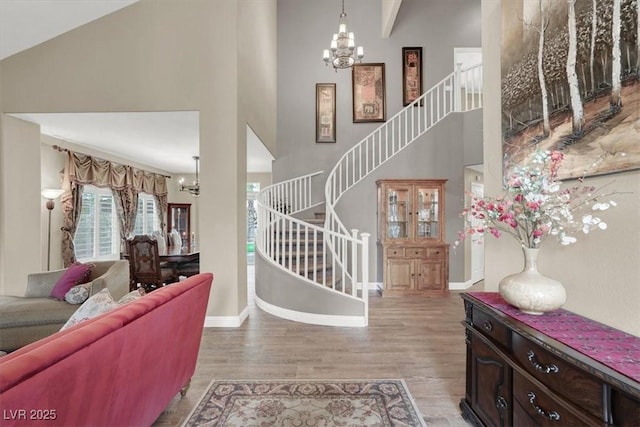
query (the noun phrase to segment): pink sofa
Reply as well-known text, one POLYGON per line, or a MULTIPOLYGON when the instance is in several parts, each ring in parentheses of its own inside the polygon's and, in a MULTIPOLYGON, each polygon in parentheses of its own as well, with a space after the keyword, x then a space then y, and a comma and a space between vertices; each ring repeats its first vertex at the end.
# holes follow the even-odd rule
POLYGON ((184 281, 164 287, 119 308, 33 343, 0 358, 0 426, 24 425, 105 426, 150 426, 179 392, 185 392, 196 366, 213 275, 205 273, 193 276, 184 281))

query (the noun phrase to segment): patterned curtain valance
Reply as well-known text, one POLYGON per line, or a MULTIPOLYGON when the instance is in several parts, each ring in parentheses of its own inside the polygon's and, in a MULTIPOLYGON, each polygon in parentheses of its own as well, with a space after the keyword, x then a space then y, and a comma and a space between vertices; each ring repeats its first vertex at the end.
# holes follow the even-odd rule
POLYGON ((136 192, 143 192, 157 196, 163 196, 167 194, 166 176, 142 170, 128 165, 124 165, 115 163, 83 154, 67 151, 68 157, 68 168, 67 172, 69 181, 82 185, 93 185, 99 187, 106 187, 116 190, 122 190, 126 188, 131 188, 136 192))

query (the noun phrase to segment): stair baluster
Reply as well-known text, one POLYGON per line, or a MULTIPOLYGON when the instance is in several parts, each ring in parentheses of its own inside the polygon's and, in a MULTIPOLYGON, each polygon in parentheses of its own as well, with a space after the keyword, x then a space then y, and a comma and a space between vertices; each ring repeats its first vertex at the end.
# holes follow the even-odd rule
POLYGON ((482 63, 465 69, 459 66, 450 74, 367 136, 343 155, 328 175, 324 189, 325 200, 313 200, 312 181, 324 172, 318 172, 278 183, 263 189, 258 196, 259 237, 257 247, 259 254, 276 266, 290 272, 302 280, 329 288, 346 296, 364 301, 365 307, 364 326, 368 321, 368 233, 349 232, 338 216, 335 209, 337 203, 344 194, 450 114, 456 112, 464 112, 482 108, 483 103, 482 84, 482 63), (325 203, 325 217, 323 226, 299 219, 293 216, 318 206, 325 203), (302 240, 305 246, 302 252, 300 247, 302 240))

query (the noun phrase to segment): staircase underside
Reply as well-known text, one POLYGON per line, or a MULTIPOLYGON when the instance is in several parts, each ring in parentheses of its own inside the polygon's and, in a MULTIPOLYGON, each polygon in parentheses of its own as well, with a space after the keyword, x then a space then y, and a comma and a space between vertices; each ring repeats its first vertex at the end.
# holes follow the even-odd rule
POLYGON ((309 283, 303 282, 283 269, 277 268, 257 252, 256 257, 256 270, 262 273, 255 278, 255 296, 258 307, 271 314, 291 320, 306 323, 330 326, 350 326, 359 327, 366 326, 364 321, 365 305, 361 299, 346 297, 329 289, 309 283))

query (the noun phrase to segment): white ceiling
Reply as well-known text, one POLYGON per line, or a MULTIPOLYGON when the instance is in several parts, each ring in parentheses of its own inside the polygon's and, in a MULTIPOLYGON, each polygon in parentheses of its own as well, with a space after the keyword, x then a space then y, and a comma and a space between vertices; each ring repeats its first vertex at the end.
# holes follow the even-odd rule
POLYGON ((136 2, 138 0, 0 0, 0 60, 16 53, 34 46, 54 37, 136 2))
POLYGON ((90 147, 125 159, 129 159, 159 169, 173 173, 195 173, 195 162, 192 157, 199 154, 198 146, 199 136, 198 112, 188 111, 186 112, 96 113, 20 114, 12 114, 12 116, 40 125, 43 134, 68 141, 78 145, 90 147))
MULTIPOLYGON (((14 116, 40 125, 42 133, 95 149, 172 173, 194 173, 195 163, 192 157, 199 154, 199 139, 198 112, 137 112, 40 114, 15 114, 14 116)), ((138 0, 0 0, 0 60, 50 39, 136 2, 138 0)), ((273 157, 254 133, 247 126, 247 172, 271 172, 271 163, 273 157)))

